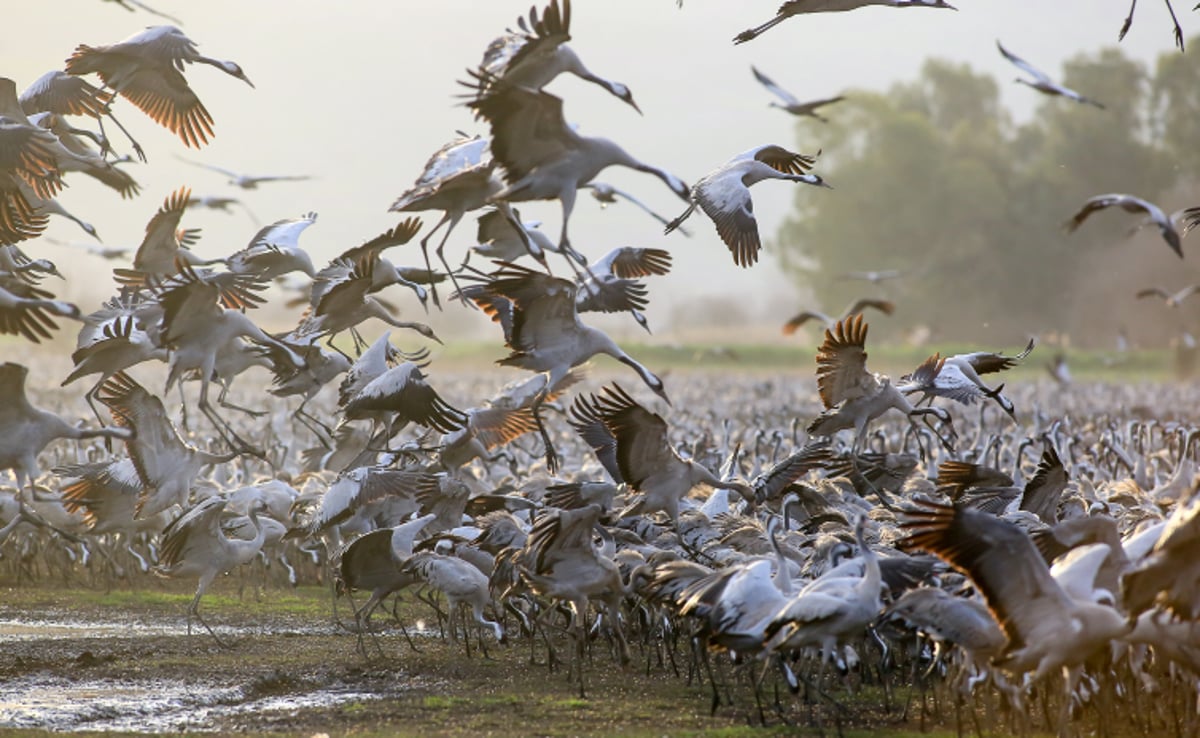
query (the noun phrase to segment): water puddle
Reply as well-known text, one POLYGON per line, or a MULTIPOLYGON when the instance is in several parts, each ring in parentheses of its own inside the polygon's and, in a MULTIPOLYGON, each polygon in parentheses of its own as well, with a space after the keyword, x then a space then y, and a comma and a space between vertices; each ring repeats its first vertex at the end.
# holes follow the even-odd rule
POLYGON ((303 710, 382 698, 388 695, 336 686, 282 695, 254 697, 243 687, 231 687, 162 680, 135 681, 123 680, 81 681, 42 676, 31 676, 0 683, 0 728, 33 728, 54 731, 119 731, 143 733, 217 731, 222 721, 251 713, 259 720, 303 710))
MULTIPOLYGON (((186 622, 125 620, 121 621, 83 621, 67 619, 0 619, 0 642, 69 638, 75 639, 92 638, 139 638, 149 636, 182 636, 187 634, 186 622)), ((221 636, 237 636, 267 633, 278 635, 315 635, 334 632, 332 626, 304 626, 280 629, 277 625, 268 629, 254 626, 228 626, 221 624, 213 624, 221 636)), ((203 627, 197 623, 193 626, 193 633, 203 633, 203 627)))

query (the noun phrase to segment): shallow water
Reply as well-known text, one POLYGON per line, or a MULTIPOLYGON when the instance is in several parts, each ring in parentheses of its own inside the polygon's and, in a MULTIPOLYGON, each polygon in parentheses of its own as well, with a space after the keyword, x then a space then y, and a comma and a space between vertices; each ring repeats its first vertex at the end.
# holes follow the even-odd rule
MULTIPOLYGON (((149 636, 187 636, 186 620, 175 623, 139 621, 86 621, 67 619, 48 618, 35 620, 21 619, 0 619, 0 643, 12 641, 26 641, 61 638, 81 639, 86 638, 135 638, 149 636)), ((333 632, 333 627, 317 625, 286 628, 271 627, 268 632, 278 635, 311 635, 333 632)), ((263 633, 269 629, 253 626, 230 626, 222 624, 215 626, 221 638, 263 633)), ((193 633, 204 633, 203 626, 198 623, 193 623, 193 633)))
POLYGON ((44 729, 54 731, 120 731, 146 733, 177 731, 216 731, 221 721, 250 713, 261 719, 272 714, 382 698, 386 695, 337 686, 283 695, 251 697, 246 688, 168 680, 98 680, 78 681, 36 675, 8 681, 0 686, 0 727, 44 729))

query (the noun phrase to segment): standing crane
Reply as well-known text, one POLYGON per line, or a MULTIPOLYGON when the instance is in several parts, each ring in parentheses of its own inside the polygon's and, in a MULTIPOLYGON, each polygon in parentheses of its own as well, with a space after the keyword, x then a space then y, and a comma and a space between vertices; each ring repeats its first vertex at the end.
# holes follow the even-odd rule
POLYGON ((228 497, 217 495, 203 500, 182 514, 163 530, 159 562, 156 573, 173 578, 198 576, 199 580, 195 595, 187 610, 187 624, 189 637, 193 617, 205 628, 221 647, 227 646, 200 615, 198 607, 202 596, 218 575, 233 570, 255 558, 261 550, 266 539, 265 528, 258 515, 266 510, 266 503, 260 500, 250 506, 248 516, 255 533, 250 540, 227 536, 222 526, 222 514, 228 502, 228 497))

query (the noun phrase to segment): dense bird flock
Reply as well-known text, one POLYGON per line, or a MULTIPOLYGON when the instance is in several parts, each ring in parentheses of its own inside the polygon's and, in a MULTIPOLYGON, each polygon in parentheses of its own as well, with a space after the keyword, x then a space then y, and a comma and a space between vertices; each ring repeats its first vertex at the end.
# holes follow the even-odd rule
MULTIPOLYGON (((815 157, 768 144, 738 155, 690 188, 670 172, 635 158, 613 141, 577 134, 544 84, 565 71, 590 81, 637 109, 630 88, 592 73, 570 48, 570 1, 551 0, 495 40, 463 82, 464 102, 490 129, 490 137, 460 135, 438 151, 390 210, 443 214, 421 240, 425 263, 401 266, 384 255, 419 236, 424 223, 410 216, 317 269, 299 241, 317 214, 273 222, 228 258, 202 260, 190 250, 198 234, 182 226, 192 196, 186 186, 165 196, 132 260, 114 269, 115 294, 92 313, 55 299, 45 284, 55 265, 32 256, 67 172, 83 171, 129 197, 138 191, 106 127, 122 97, 195 148, 213 136, 213 117, 186 83, 190 64, 208 64, 250 84, 240 65, 208 57, 176 26, 154 26, 115 44, 78 47, 65 64, 18 94, 12 80, 0 80, 0 329, 13 336, 0 371, 0 466, 10 483, 0 496, 0 533, 16 576, 87 575, 110 586, 142 572, 199 581, 186 615, 222 642, 200 613, 201 598, 215 578, 257 559, 277 563, 292 584, 321 578, 352 599, 359 649, 369 654, 372 616, 388 597, 410 590, 440 593, 470 638, 544 640, 552 652, 567 641, 570 679, 583 691, 588 670, 629 667, 638 644, 647 659, 710 684, 714 711, 745 683, 764 721, 791 689, 841 715, 845 691, 866 682, 934 684, 979 716, 999 704, 1009 729, 1029 730, 1040 697, 1047 727, 1193 734, 1200 729, 1200 574, 1196 452, 1191 387, 1074 386, 1063 362, 1054 362, 1055 383, 1004 379, 1033 352, 935 354, 895 381, 868 368, 866 306, 891 314, 891 301, 864 299, 836 319, 808 310, 784 325, 789 334, 810 317, 827 325, 815 356, 816 396, 805 381, 695 376, 668 382, 579 316, 592 311, 627 313, 646 327, 647 279, 671 270, 670 251, 625 247, 592 261, 571 245, 567 225, 580 188, 607 202, 633 196, 592 180, 616 164, 652 174, 688 204, 673 222, 646 209, 671 231, 699 206, 742 268, 754 265, 761 245, 748 187, 769 178, 822 186, 815 157), (480 309, 493 319, 510 353, 497 363, 530 372, 529 377, 440 375, 430 361, 435 334, 425 323, 400 321, 380 290, 401 284, 426 308, 480 309), (47 340, 64 317, 80 324, 69 393, 46 392, 56 380, 13 360, 20 342, 47 340), (299 272, 296 327, 272 336, 252 318, 270 283, 299 272), (480 211, 476 264, 449 264, 445 241, 464 215, 480 211), (521 220, 516 204, 559 199, 563 221, 557 240, 521 220), (586 362, 603 353, 630 368, 595 389, 580 388, 586 362), (272 401, 232 387, 240 373, 257 365, 273 374, 272 401), (394 328, 369 345, 357 327, 373 319, 394 328), (95 422, 74 423, 86 401, 95 422), (148 367, 166 362, 165 382, 148 367)), ((1068 223, 1071 229, 1105 206, 1146 213, 1178 256, 1197 213, 1167 214, 1133 195, 1093 197, 1068 223)), ((791 0, 773 21, 736 37, 743 43, 792 15, 866 5, 791 0)), ((1090 103, 1000 47, 1046 93, 1090 103)), ((755 70, 791 113, 805 116, 836 99, 803 104, 755 70)), ((244 188, 277 179, 226 172, 244 188)), ((889 5, 949 7, 945 2, 896 0, 889 5)), ((877 284, 895 273, 848 274, 877 284)))

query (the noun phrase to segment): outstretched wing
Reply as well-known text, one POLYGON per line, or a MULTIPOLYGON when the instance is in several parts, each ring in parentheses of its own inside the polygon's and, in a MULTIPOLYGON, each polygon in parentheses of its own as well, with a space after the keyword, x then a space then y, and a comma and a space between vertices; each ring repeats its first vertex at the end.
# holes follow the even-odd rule
POLYGON ((863 396, 873 379, 866 367, 865 339, 869 328, 859 313, 844 319, 825 332, 825 338, 816 355, 818 390, 823 403, 828 410, 842 402, 863 396))

